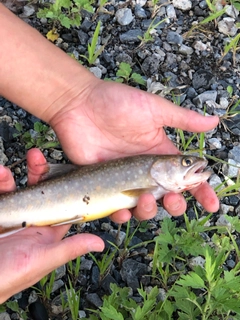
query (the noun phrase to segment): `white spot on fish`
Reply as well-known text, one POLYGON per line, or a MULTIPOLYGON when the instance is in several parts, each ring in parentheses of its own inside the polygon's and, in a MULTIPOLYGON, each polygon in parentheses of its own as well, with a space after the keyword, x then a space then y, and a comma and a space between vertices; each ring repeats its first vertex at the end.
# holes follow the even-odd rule
POLYGON ((140 168, 139 171, 138 171, 141 176, 143 173, 143 172, 140 168))

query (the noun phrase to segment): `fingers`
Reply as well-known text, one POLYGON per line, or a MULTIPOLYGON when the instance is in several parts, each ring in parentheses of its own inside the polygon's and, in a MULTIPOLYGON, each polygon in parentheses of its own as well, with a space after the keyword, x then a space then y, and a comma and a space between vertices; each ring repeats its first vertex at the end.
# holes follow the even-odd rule
POLYGON ((154 120, 164 126, 168 126, 178 128, 184 130, 195 132, 203 132, 211 130, 218 125, 219 119, 217 116, 204 116, 199 114, 194 111, 180 107, 165 99, 156 95, 152 95, 150 99, 149 98, 150 106, 152 113, 156 116, 154 120))
POLYGON ((183 214, 186 210, 187 206, 186 202, 182 194, 169 193, 165 195, 163 199, 163 205, 164 207, 168 212, 170 214, 173 216, 179 216, 183 214))
POLYGON ((1 165, 0 166, 0 193, 10 192, 15 190, 16 188, 15 182, 11 172, 10 169, 1 165))
POLYGON ((44 261, 49 262, 47 267, 50 271, 66 263, 71 260, 75 259, 79 256, 86 254, 93 251, 97 252, 101 252, 104 248, 104 242, 98 237, 94 235, 88 234, 80 234, 65 239, 60 242, 50 244, 46 247, 44 261))
POLYGON ((218 211, 219 207, 219 200, 215 192, 209 185, 207 182, 206 182, 197 188, 191 189, 191 193, 197 200, 205 209, 205 210, 210 212, 214 212, 218 211))
POLYGON ((29 150, 27 154, 28 177, 28 185, 32 185, 37 183, 41 177, 42 174, 46 173, 47 169, 48 169, 47 162, 44 156, 40 150, 35 148, 29 150))

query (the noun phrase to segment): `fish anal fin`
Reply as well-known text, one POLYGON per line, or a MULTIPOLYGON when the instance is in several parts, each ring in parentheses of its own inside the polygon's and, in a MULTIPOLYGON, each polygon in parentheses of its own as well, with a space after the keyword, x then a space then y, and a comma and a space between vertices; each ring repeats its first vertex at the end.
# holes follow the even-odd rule
POLYGON ((152 193, 150 192, 156 189, 156 187, 150 186, 151 187, 137 188, 133 189, 129 189, 121 191, 121 193, 127 196, 132 197, 138 197, 143 194, 146 193, 152 193))

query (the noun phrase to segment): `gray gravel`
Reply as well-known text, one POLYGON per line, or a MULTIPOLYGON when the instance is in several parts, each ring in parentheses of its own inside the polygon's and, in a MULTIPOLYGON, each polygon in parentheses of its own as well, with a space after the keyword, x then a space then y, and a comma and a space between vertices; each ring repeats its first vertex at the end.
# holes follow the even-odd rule
MULTIPOLYGON (((164 19, 166 20, 152 31, 153 42, 146 43, 139 47, 141 38, 153 20, 150 1, 136 0, 124 6, 122 1, 109 1, 105 8, 111 13, 99 13, 93 22, 91 13, 83 12, 82 26, 69 30, 59 27, 60 38, 55 43, 62 49, 78 58, 83 54, 87 55, 87 44, 91 39, 98 20, 102 21, 101 33, 99 39, 99 45, 106 44, 104 51, 94 65, 89 68, 99 78, 116 78, 116 73, 121 62, 129 63, 134 72, 141 74, 148 84, 148 91, 156 93, 171 99, 173 93, 178 95, 181 106, 202 113, 205 107, 207 114, 217 114, 223 117, 227 114, 229 105, 239 99, 240 69, 239 60, 240 56, 237 52, 234 66, 232 51, 222 58, 222 51, 229 38, 237 33, 236 23, 240 21, 238 15, 230 5, 225 15, 218 20, 216 29, 213 22, 207 26, 208 33, 199 32, 186 36, 192 25, 196 25, 208 15, 208 11, 206 1, 173 0, 171 4, 164 0, 159 1, 160 7, 155 16, 155 23, 164 19), (232 86, 234 99, 228 92, 228 86, 232 86)), ((123 261, 121 271, 113 264, 107 277, 101 282, 98 268, 86 257, 82 257, 81 272, 78 279, 78 285, 82 287, 81 302, 82 314, 88 308, 98 307, 102 305, 102 296, 109 293, 110 283, 114 282, 121 286, 131 286, 134 295, 141 282, 147 286, 151 284, 148 274, 149 263, 147 254, 151 247, 136 250, 138 259, 128 258, 123 261)), ((209 184, 216 186, 223 182, 224 175, 235 178, 240 170, 231 164, 240 167, 240 114, 235 117, 224 121, 225 126, 221 126, 206 135, 206 153, 226 161, 224 165, 209 161, 213 171, 209 184)), ((33 126, 37 119, 0 96, 0 133, 3 139, 0 140, 0 163, 12 165, 25 157, 24 145, 20 138, 12 137, 16 131, 13 125, 17 122, 22 122, 25 132, 30 130, 34 136, 33 126)), ((7 2, 8 6, 23 19, 44 34, 51 28, 50 21, 35 18, 39 5, 34 2, 29 4, 25 1, 12 1, 7 2)), ((90 223, 82 227, 82 231, 89 231, 101 236, 110 250, 114 250, 107 241, 115 242, 117 226, 107 219, 90 223)), ((223 214, 240 215, 240 196, 236 195, 221 199, 221 209, 214 217, 216 225, 229 224, 223 214)), ((133 240, 134 243, 152 239, 159 228, 159 221, 169 215, 160 207, 156 218, 151 221, 151 228, 142 234, 137 233, 133 240)), ((62 268, 55 286, 54 298, 51 305, 52 319, 60 319, 57 315, 62 312, 60 296, 58 290, 66 279, 66 268, 62 268)), ((24 162, 14 166, 14 172, 17 183, 21 186, 26 183, 26 166, 24 162)), ((50 162, 66 161, 66 156, 58 148, 43 151, 50 162)), ((19 301, 24 300, 31 290, 27 290, 15 297, 19 301)), ((167 135, 177 143, 174 130, 166 128, 167 135)), ((190 200, 187 214, 191 217, 195 217, 190 200)), ((202 258, 192 259, 191 264, 203 264, 202 258)), ((230 269, 236 265, 230 257, 226 265, 230 269)), ((197 141, 194 140, 189 148, 197 149, 197 141)), ((124 242, 125 230, 123 226, 120 242, 124 242)), ((0 314, 0 319, 10 319, 8 314, 0 314)), ((131 228, 132 232, 136 224, 133 219, 131 228)), ((183 219, 177 219, 179 225, 183 225, 183 219)), ((210 241, 210 236, 206 235, 206 241, 210 241)), ((36 305, 32 304, 33 311, 36 305)), ((240 105, 236 110, 240 111, 240 105)))

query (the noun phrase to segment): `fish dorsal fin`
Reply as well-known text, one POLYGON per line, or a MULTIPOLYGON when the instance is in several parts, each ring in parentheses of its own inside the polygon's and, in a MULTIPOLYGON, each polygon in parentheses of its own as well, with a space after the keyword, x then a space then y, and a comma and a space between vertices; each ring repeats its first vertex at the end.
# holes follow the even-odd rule
POLYGON ((47 168, 45 173, 41 175, 41 177, 40 181, 44 181, 56 178, 60 176, 78 169, 80 166, 72 164, 47 164, 47 168))
POLYGON ((153 186, 149 186, 149 187, 136 188, 132 189, 128 189, 121 191, 121 193, 127 196, 132 197, 138 197, 143 194, 146 193, 150 193, 157 188, 153 186))

